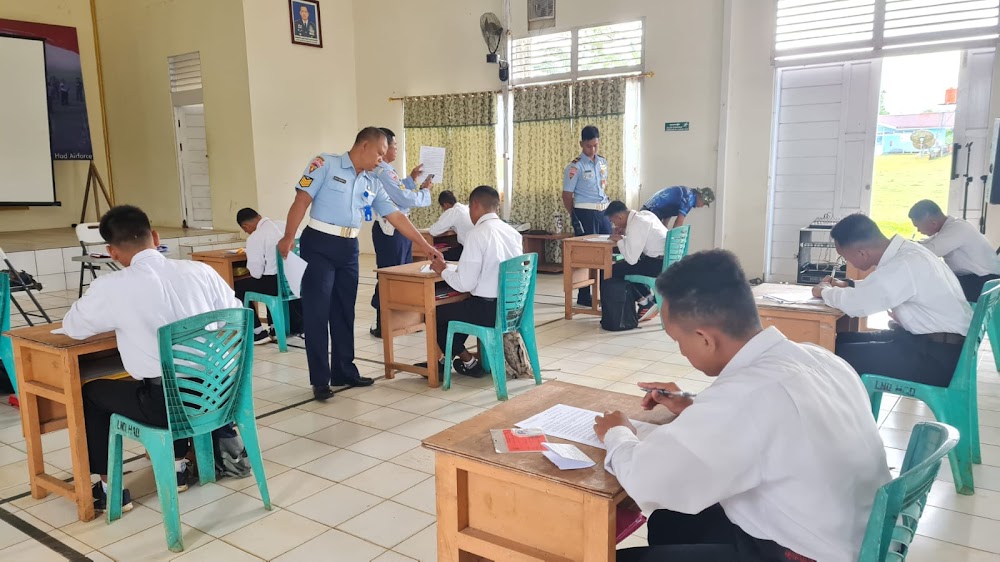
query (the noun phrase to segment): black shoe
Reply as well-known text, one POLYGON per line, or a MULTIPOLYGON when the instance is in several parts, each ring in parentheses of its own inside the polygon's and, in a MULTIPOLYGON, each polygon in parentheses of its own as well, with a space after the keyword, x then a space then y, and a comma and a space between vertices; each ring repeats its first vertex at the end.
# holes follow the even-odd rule
POLYGON ((588 308, 592 308, 592 298, 580 299, 579 297, 577 301, 577 306, 588 308))
POLYGON ((327 385, 319 385, 321 386, 314 385, 313 390, 314 398, 320 401, 324 401, 332 397, 334 394, 330 387, 327 385))
POLYGON ((371 327, 369 331, 370 335, 376 338, 380 339, 382 338, 380 326, 374 326, 376 327, 371 327))
POLYGON ((181 471, 176 472, 177 478, 177 489, 178 493, 186 491, 189 489, 192 474, 190 468, 190 463, 185 462, 181 471))
MULTIPOLYGON (((94 500, 94 508, 98 511, 105 511, 107 508, 107 496, 100 481, 97 481, 92 488, 92 493, 94 500)), ((130 493, 128 489, 123 489, 122 494, 122 511, 125 512, 132 510, 133 506, 131 499, 130 493)))
POLYGON ((370 378, 360 376, 356 378, 350 378, 343 380, 335 380, 331 381, 331 386, 335 386, 340 387, 344 386, 353 387, 364 387, 374 385, 374 380, 370 378))
POLYGON ((254 345, 261 345, 266 344, 271 342, 271 338, 267 331, 254 332, 254 345))
POLYGON ((653 317, 657 311, 655 303, 651 301, 644 305, 640 305, 637 312, 640 322, 647 320, 653 317))
POLYGON ((460 374, 476 378, 481 378, 486 374, 478 360, 474 360, 473 366, 467 367, 460 357, 453 360, 453 369, 460 374))
POLYGON ((271 342, 277 343, 277 339, 276 334, 274 328, 269 328, 269 330, 267 331, 269 338, 271 342))

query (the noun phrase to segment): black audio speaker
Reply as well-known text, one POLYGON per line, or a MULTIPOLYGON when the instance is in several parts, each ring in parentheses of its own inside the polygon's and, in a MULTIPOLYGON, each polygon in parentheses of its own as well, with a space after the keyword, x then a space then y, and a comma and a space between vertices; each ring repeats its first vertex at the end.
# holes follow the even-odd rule
POLYGON ((989 191, 989 204, 1000 204, 1000 180, 995 172, 997 166, 1000 165, 1000 119, 995 119, 992 134, 992 152, 990 160, 989 173, 987 184, 989 191))

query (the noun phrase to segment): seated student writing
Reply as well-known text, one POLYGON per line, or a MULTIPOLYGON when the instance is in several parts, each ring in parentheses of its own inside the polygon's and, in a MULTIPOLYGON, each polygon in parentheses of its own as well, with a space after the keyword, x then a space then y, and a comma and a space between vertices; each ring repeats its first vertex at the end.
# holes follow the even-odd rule
POLYGON ((473 222, 470 217, 469 206, 458 202, 451 191, 442 191, 437 198, 443 212, 437 221, 428 228, 430 236, 439 236, 450 230, 456 233, 458 247, 450 249, 443 254, 445 260, 454 261, 460 259, 468 233, 473 227, 473 222))
MULTIPOLYGON (((790 342, 775 328, 762 329, 752 290, 734 254, 722 249, 690 254, 660 275, 657 281, 664 329, 695 368, 716 380, 693 399, 648 392, 641 402, 646 410, 661 404, 677 416, 672 422, 655 428, 641 439, 621 411, 596 417, 594 430, 607 447, 605 466, 648 516, 648 547, 619 551, 618 561, 794 562, 845 562, 856 561, 877 489, 890 480, 885 453, 864 388, 857 374, 842 360, 820 347, 790 342)), ((641 383, 643 387, 679 392, 675 383, 641 383)))
MULTIPOLYGON (((200 262, 167 259, 157 251, 159 236, 151 227, 147 215, 137 207, 124 205, 112 208, 101 218, 99 231, 108 244, 108 253, 125 269, 103 275, 93 281, 85 295, 74 304, 63 319, 63 329, 70 338, 83 339, 105 332, 114 331, 124 367, 132 378, 127 380, 95 380, 83 386, 83 406, 91 472, 102 477, 93 487, 95 509, 105 510, 109 433, 112 414, 120 414, 141 423, 159 427, 167 427, 166 407, 161 381, 161 370, 157 331, 162 326, 206 312, 242 307, 234 292, 210 266, 200 262)), ((189 474, 185 457, 189 447, 187 440, 174 442, 178 490, 187 490, 189 474)), ((123 491, 123 510, 131 510, 131 499, 128 490, 123 491)))
POLYGON ((955 275, 941 260, 925 247, 896 235, 887 239, 870 218, 861 214, 852 214, 839 221, 830 232, 837 251, 849 264, 862 271, 878 266, 865 279, 856 281, 827 278, 813 288, 813 295, 852 317, 865 317, 888 310, 895 322, 889 330, 865 332, 845 332, 837 335, 836 354, 848 362, 860 374, 875 374, 936 386, 948 386, 954 373, 972 317, 971 309, 955 275))
MULTIPOLYGON (((455 270, 448 270, 443 259, 435 259, 430 266, 456 291, 472 293, 472 297, 465 301, 444 305, 437 308, 437 337, 439 349, 444 353, 447 342, 448 323, 454 320, 485 326, 495 326, 500 264, 504 261, 522 255, 522 237, 516 230, 498 217, 500 202, 498 191, 489 186, 479 186, 471 192, 469 202, 470 217, 475 226, 467 235, 462 255, 455 270)), ((468 335, 455 333, 452 350, 458 357, 453 364, 456 371, 463 375, 481 376, 483 371, 477 360, 464 348, 468 335)), ((450 357, 441 361, 449 361, 450 357)))
MULTIPOLYGON (((278 271, 276 245, 284 235, 285 221, 274 221, 261 215, 252 208, 243 208, 237 214, 237 221, 241 229, 249 235, 246 245, 247 268, 251 277, 236 280, 234 284, 236 298, 243 302, 246 292, 253 292, 270 295, 278 295, 278 271)), ((255 310, 254 319, 254 345, 267 343, 275 337, 274 328, 271 318, 271 309, 266 312, 271 327, 269 332, 264 329, 255 310)), ((301 300, 289 301, 289 333, 294 334, 302 334, 301 300)))
MULTIPOLYGON (((667 229, 656 215, 649 211, 630 211, 622 201, 612 201, 604 212, 614 226, 615 232, 609 239, 615 241, 624 259, 613 264, 612 277, 616 279, 623 279, 628 275, 640 275, 650 277, 656 277, 662 272, 667 229)), ((641 320, 645 320, 652 316, 655 311, 653 296, 645 285, 634 284, 641 296, 638 301, 639 307, 638 313, 641 320)))
POLYGON ((956 275, 967 300, 973 303, 977 301, 986 282, 1000 278, 1000 261, 990 243, 978 229, 969 222, 945 215, 937 204, 930 200, 922 200, 913 205, 909 212, 909 218, 918 231, 928 237, 917 242, 941 258, 956 275))

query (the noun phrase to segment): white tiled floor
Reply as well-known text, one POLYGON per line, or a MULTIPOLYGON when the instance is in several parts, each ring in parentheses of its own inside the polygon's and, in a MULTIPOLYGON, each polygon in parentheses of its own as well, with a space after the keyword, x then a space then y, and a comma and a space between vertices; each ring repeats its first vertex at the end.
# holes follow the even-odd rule
MULTIPOLYGON (((377 561, 436 561, 433 455, 420 447, 420 440, 496 405, 490 381, 458 378, 450 391, 428 390, 423 378, 401 375, 391 381, 379 380, 374 387, 344 391, 326 403, 309 402, 272 415, 266 414, 311 398, 303 350, 280 354, 273 345, 255 348, 255 402, 273 509, 264 512, 253 478, 194 487, 179 496, 186 551, 178 555, 167 551, 150 467, 144 459, 127 464, 126 483, 137 502, 134 510, 110 526, 102 519, 80 524, 70 503, 54 494, 40 501, 29 497, 3 502, 27 490, 27 469, 17 410, 0 405, 0 508, 28 521, 93 560, 316 560, 377 561)), ((694 392, 710 385, 710 379, 694 371, 653 321, 633 332, 602 332, 595 317, 562 321, 561 277, 539 277, 537 317, 543 377, 635 394, 638 380, 674 381, 694 392)), ((933 490, 908 561, 915 562, 1000 562, 1000 379, 987 350, 980 361, 979 391, 984 464, 975 467, 976 496, 956 496, 946 465, 933 490)), ((366 333, 374 314, 368 304, 373 287, 373 258, 363 255, 355 332, 360 370, 371 377, 381 374, 381 344, 366 333)), ((899 466, 912 425, 931 416, 922 403, 885 398, 880 422, 891 466, 899 466)), ((59 560, 63 557, 0 521, 0 560, 59 560)), ((47 460, 60 477, 68 477, 68 439, 63 431, 43 438, 47 460)), ((53 318, 61 318, 76 294, 56 292, 39 297, 53 318)), ((417 358, 423 351, 423 333, 398 339, 401 352, 417 358)), ((531 381, 510 381, 511 394, 531 391, 531 381)), ((643 545, 646 531, 640 529, 624 546, 643 545)), ((132 453, 142 451, 132 442, 132 453)), ((15 315, 13 325, 24 323, 15 315)))

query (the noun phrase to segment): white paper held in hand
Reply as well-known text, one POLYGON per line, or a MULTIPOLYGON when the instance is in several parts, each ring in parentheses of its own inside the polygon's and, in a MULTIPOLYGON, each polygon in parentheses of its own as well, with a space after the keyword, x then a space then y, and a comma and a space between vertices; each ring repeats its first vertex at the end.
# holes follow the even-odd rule
MULTIPOLYGON (((456 271, 459 265, 452 263, 448 263, 445 268, 450 271, 456 271)), ((422 267, 420 271, 422 273, 431 273, 432 271, 430 264, 427 264, 422 267)))
POLYGON ((298 255, 293 252, 289 252, 288 256, 285 260, 284 265, 284 272, 290 288, 295 297, 301 298, 301 285, 303 276, 307 266, 307 262, 298 255))
POLYGON ((442 147, 420 146, 420 158, 419 162, 423 165, 422 171, 416 180, 417 186, 422 185, 428 175, 433 174, 432 184, 441 184, 443 179, 445 156, 446 149, 442 147))
POLYGON ((542 445, 549 450, 541 452, 543 455, 557 466, 560 470, 566 470, 581 469, 593 467, 596 463, 585 454, 577 447, 571 444, 563 444, 546 442, 542 445))

